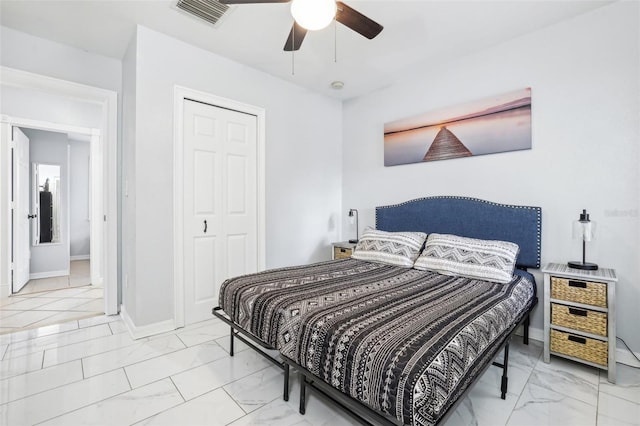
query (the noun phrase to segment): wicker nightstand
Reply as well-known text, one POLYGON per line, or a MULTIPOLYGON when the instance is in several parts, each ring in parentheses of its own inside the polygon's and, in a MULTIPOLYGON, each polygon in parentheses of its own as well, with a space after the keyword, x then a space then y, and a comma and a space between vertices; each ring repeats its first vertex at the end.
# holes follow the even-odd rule
POLYGON ((615 359, 616 343, 615 285, 617 278, 615 270, 604 268, 593 271, 573 269, 564 264, 551 263, 542 269, 544 276, 544 362, 549 363, 551 354, 570 359, 608 371, 608 380, 615 384, 616 363, 615 359))
POLYGON ((336 259, 349 258, 353 253, 356 243, 342 242, 333 242, 332 245, 332 259, 336 259))

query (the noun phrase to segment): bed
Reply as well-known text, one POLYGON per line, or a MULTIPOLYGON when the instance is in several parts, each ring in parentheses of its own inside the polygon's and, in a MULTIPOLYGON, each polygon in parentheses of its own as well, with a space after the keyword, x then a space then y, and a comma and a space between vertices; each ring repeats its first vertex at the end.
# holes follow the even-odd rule
POLYGON ((503 368, 502 397, 506 394, 509 339, 518 325, 524 322, 526 342, 529 313, 537 303, 535 281, 525 268, 539 268, 541 216, 540 208, 504 205, 464 197, 430 197, 376 209, 376 229, 400 235, 422 233, 436 237, 441 233, 483 240, 501 240, 517 244, 517 268, 501 284, 472 277, 439 273, 370 260, 348 259, 272 270, 227 280, 220 289, 220 305, 213 312, 232 327, 231 340, 236 338, 278 351, 280 356, 275 362, 285 370, 284 398, 288 399, 288 373, 290 364, 298 370, 301 378, 300 412, 305 413, 305 390, 310 387, 357 415, 361 421, 383 424, 430 425, 440 423, 487 367, 493 364, 503 368), (504 347, 503 364, 491 362, 504 347))

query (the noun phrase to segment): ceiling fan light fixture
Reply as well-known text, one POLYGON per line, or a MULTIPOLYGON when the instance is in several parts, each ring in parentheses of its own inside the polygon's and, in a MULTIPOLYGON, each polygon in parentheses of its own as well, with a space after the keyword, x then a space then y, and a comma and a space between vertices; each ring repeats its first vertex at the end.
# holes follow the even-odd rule
POLYGON ((332 21, 336 15, 337 7, 335 0, 293 0, 291 7, 291 13, 297 24, 308 30, 319 30, 328 26, 332 21))

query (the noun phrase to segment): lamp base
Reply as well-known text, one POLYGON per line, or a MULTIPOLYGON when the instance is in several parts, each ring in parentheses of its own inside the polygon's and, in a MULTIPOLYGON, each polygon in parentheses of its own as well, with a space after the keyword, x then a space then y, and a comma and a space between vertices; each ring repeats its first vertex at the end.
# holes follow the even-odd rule
POLYGON ((567 263, 568 267, 576 269, 587 270, 598 270, 598 265, 593 263, 577 261, 571 261, 567 263))
POLYGON ((356 239, 349 239, 348 242, 350 243, 354 243, 354 244, 358 243, 358 240, 356 239))

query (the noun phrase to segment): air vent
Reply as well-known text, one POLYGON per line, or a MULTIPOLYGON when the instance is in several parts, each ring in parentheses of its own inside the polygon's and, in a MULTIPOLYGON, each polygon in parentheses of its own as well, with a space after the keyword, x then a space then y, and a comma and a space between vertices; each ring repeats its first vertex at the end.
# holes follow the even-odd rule
POLYGON ((188 13, 206 21, 212 24, 216 24, 219 20, 230 7, 215 0, 178 0, 176 6, 180 9, 188 13))

